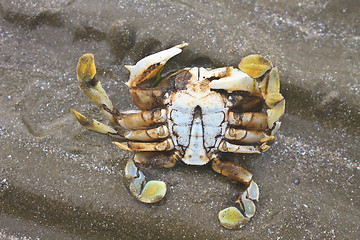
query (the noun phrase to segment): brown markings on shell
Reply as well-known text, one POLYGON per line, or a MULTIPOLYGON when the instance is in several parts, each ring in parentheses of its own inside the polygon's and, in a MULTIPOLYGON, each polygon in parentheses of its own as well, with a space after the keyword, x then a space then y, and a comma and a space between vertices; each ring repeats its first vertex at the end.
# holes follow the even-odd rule
POLYGON ((234 92, 231 94, 232 100, 230 101, 234 104, 231 108, 241 112, 259 112, 263 109, 264 103, 264 99, 260 96, 254 96, 247 93, 241 92, 234 92))
POLYGON ((192 74, 187 70, 181 70, 175 73, 176 74, 171 75, 169 81, 174 81, 176 90, 177 89, 182 90, 186 89, 186 85, 189 83, 191 78, 192 78, 192 74))
POLYGON ((228 115, 229 124, 233 126, 240 126, 244 128, 244 129, 261 130, 265 130, 268 128, 267 123, 267 116, 265 113, 261 112, 249 112, 241 113, 233 112, 229 112, 228 115))
POLYGON ((140 152, 136 154, 135 155, 134 160, 135 162, 145 166, 160 167, 158 168, 163 167, 168 168, 173 167, 177 161, 181 159, 178 159, 178 155, 173 151, 169 152, 159 152, 140 152))
POLYGON ((163 102, 165 93, 169 90, 168 89, 150 88, 133 88, 129 90, 132 96, 132 102, 141 110, 150 110, 156 108, 162 108, 165 106, 163 102))
POLYGON ((168 141, 164 141, 162 142, 127 142, 128 147, 132 150, 135 151, 164 151, 168 149, 170 147, 168 141))

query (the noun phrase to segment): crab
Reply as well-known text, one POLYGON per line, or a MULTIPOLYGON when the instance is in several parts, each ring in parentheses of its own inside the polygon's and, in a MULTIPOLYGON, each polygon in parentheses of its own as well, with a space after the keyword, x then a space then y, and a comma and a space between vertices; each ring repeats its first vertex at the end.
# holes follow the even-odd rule
POLYGON ((71 111, 75 118, 88 129, 100 133, 118 137, 123 140, 112 142, 123 150, 135 151, 134 157, 125 165, 125 176, 129 192, 138 200, 145 203, 154 203, 163 199, 166 193, 165 181, 147 180, 141 168, 143 166, 170 168, 181 161, 188 165, 204 165, 209 163, 216 172, 244 185, 247 189, 238 197, 234 205, 220 211, 218 217, 222 226, 229 229, 237 229, 246 224, 255 215, 255 202, 259 197, 259 188, 253 179, 253 175, 237 163, 220 160, 220 153, 225 152, 249 154, 257 154, 267 151, 275 140, 274 136, 280 126, 280 120, 285 110, 285 98, 281 95, 278 69, 266 58, 256 54, 250 55, 242 59, 238 67, 227 67, 212 69, 194 67, 181 69, 162 77, 163 67, 169 59, 180 53, 189 44, 183 43, 143 58, 134 65, 125 66, 130 72, 130 77, 126 85, 129 87, 133 102, 140 110, 119 112, 114 106, 101 84, 95 77, 96 69, 93 54, 87 53, 80 57, 77 67, 77 76, 81 91, 95 104, 99 107, 102 114, 113 124, 107 125, 87 118, 73 109, 71 111), (267 110, 263 110, 265 104, 267 110))

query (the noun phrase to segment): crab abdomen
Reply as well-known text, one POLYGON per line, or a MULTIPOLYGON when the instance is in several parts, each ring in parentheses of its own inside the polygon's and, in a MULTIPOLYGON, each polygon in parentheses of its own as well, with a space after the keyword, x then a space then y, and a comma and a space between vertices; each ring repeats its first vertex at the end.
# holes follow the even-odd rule
POLYGON ((183 154, 182 161, 190 165, 203 165, 210 161, 208 154, 212 149, 216 149, 220 142, 224 133, 226 126, 225 118, 227 110, 224 103, 223 97, 219 94, 213 91, 209 91, 208 94, 191 94, 186 90, 175 92, 172 98, 172 104, 168 107, 169 121, 169 129, 174 142, 180 149, 183 154))

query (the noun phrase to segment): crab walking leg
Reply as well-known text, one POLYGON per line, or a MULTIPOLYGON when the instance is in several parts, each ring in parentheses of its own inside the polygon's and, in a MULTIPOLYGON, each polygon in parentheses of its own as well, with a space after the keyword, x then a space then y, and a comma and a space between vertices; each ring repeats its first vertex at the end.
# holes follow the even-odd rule
POLYGON ((267 110, 268 120, 268 126, 271 130, 274 126, 279 120, 283 115, 285 111, 285 100, 280 91, 280 83, 278 70, 275 66, 265 77, 259 85, 262 94, 266 104, 270 109, 267 110))
POLYGON ((227 152, 240 153, 244 153, 248 154, 253 153, 261 153, 260 149, 256 146, 252 146, 240 145, 233 144, 223 140, 220 144, 219 146, 219 150, 222 152, 227 152))
POLYGON ((176 151, 170 152, 140 152, 136 153, 133 159, 136 164, 140 164, 144 166, 149 166, 158 168, 162 167, 167 168, 173 167, 174 166, 176 162, 181 160, 181 156, 179 152, 175 150, 176 151))
POLYGON ((80 85, 81 90, 92 102, 101 108, 101 112, 107 119, 113 123, 115 122, 115 118, 118 114, 118 110, 114 106, 107 94, 103 88, 100 81, 95 78, 96 70, 94 58, 94 54, 87 53, 80 57, 77 67, 77 78, 80 85))
POLYGON ((135 151, 169 151, 174 149, 174 145, 173 141, 169 138, 164 141, 160 142, 114 142, 112 143, 124 150, 135 151))
POLYGON ((135 164, 133 160, 130 160, 127 164, 125 168, 125 176, 128 182, 129 188, 130 193, 136 198, 142 202, 147 203, 154 203, 159 201, 165 196, 166 192, 166 184, 162 181, 152 181, 146 182, 145 176, 142 171, 141 172, 135 164))
POLYGON ((280 92, 280 83, 278 70, 269 60, 265 58, 260 55, 254 54, 255 55, 250 55, 242 59, 238 66, 240 70, 244 72, 253 78, 259 79, 264 76, 263 80, 258 84, 258 88, 261 90, 261 94, 264 99, 266 104, 270 109, 267 110, 268 121, 268 125, 269 129, 277 128, 276 124, 281 117, 284 113, 285 109, 285 100, 280 92))
POLYGON ((125 138, 130 140, 141 141, 152 141, 164 138, 167 138, 169 135, 169 131, 167 126, 166 125, 162 125, 156 128, 140 130, 128 130, 120 132, 119 135, 123 136, 125 138))
POLYGON ((247 185, 252 181, 252 174, 245 169, 239 165, 232 162, 226 161, 221 161, 217 158, 216 158, 212 160, 212 166, 213 170, 221 174, 230 178, 231 179, 244 184, 247 185))
MULTIPOLYGON (((265 134, 265 133, 261 131, 245 130, 240 129, 228 128, 226 131, 224 137, 225 135, 226 140, 229 140, 234 141, 239 144, 241 143, 250 144, 254 144, 261 143, 261 145, 257 147, 256 148, 263 152, 269 149, 271 144, 272 145, 275 141, 277 139, 273 135, 269 136, 265 134)), ((233 151, 235 148, 235 152, 246 153, 243 151, 246 151, 251 147, 252 150, 252 146, 242 146, 233 144, 227 142, 222 145, 221 145, 223 150, 226 151, 233 151)))
POLYGON ((230 125, 233 126, 238 126, 247 129, 260 130, 264 130, 268 129, 268 119, 267 114, 260 112, 249 112, 241 113, 231 112, 231 110, 228 114, 228 120, 230 125))
POLYGON ((132 129, 132 130, 148 128, 154 125, 159 124, 165 123, 165 122, 167 118, 165 109, 157 109, 155 110, 145 111, 133 113, 124 113, 122 112, 120 116, 117 120, 117 124, 126 129, 132 129))
POLYGON ((84 126, 89 130, 97 132, 103 134, 117 135, 118 133, 118 131, 112 127, 101 123, 94 119, 91 122, 87 120, 87 118, 75 110, 73 109, 70 110, 74 117, 78 120, 80 124, 84 126))
POLYGON ((229 207, 224 209, 219 212, 219 221, 225 228, 232 229, 240 228, 248 222, 254 216, 256 209, 255 205, 253 201, 258 201, 259 195, 259 190, 257 185, 252 179, 252 174, 239 165, 232 162, 226 162, 228 161, 221 162, 218 158, 214 158, 212 162, 212 168, 217 172, 223 175, 228 177, 233 180, 240 182, 248 186, 246 190, 240 195, 236 202, 241 210, 235 207, 229 207))
POLYGON ((142 202, 147 203, 154 203, 159 201, 165 197, 166 191, 166 184, 162 181, 156 181, 154 180, 147 182, 143 173, 135 164, 140 164, 146 166, 162 167, 169 168, 174 166, 176 162, 181 159, 180 155, 176 150, 171 154, 146 152, 136 153, 133 159, 128 162, 125 169, 125 176, 128 182, 129 186, 129 190, 132 195, 136 198, 142 202))
POLYGON ((237 142, 235 143, 247 143, 251 144, 260 142, 260 140, 267 136, 263 131, 259 131, 249 130, 237 129, 233 128, 229 127, 231 128, 226 129, 225 134, 226 135, 224 135, 227 140, 232 140, 237 142))
POLYGON ((222 141, 219 145, 219 150, 222 152, 243 153, 249 154, 256 153, 260 153, 269 150, 270 146, 275 140, 276 138, 273 136, 266 136, 260 140, 261 145, 251 146, 253 145, 239 145, 230 143, 225 140, 222 141))

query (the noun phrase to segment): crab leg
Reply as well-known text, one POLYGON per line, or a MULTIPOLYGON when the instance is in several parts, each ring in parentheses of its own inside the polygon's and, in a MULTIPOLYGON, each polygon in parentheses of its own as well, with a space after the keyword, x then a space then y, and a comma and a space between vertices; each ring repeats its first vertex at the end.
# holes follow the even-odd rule
POLYGON ((167 151, 172 150, 174 149, 174 145, 173 141, 169 138, 164 141, 160 142, 113 142, 114 144, 124 150, 135 151, 167 151))
POLYGON ((169 131, 167 126, 166 125, 162 125, 156 128, 140 130, 127 130, 119 133, 119 134, 127 139, 131 140, 140 141, 152 141, 164 138, 167 138, 169 135, 169 131))
POLYGON ((252 144, 257 143, 262 139, 267 136, 263 131, 245 130, 241 129, 229 128, 225 131, 225 135, 224 135, 227 140, 233 140, 237 142, 238 143, 248 143, 252 144))
POLYGON ((100 81, 95 78, 96 70, 94 58, 94 54, 87 53, 80 57, 77 67, 77 78, 80 85, 81 90, 92 102, 101 108, 101 112, 107 119, 113 123, 115 122, 115 118, 118 116, 119 112, 114 106, 107 94, 103 88, 100 81))
POLYGON ((279 91, 280 91, 280 85, 278 69, 274 67, 259 85, 259 87, 261 90, 266 104, 270 109, 267 110, 268 120, 268 126, 271 130, 274 126, 279 120, 283 115, 285 110, 285 100, 284 98, 279 91))
POLYGON ((164 109, 157 109, 155 110, 145 111, 133 113, 121 113, 121 117, 117 119, 117 124, 126 129, 142 129, 150 127, 156 124, 158 124, 165 123, 166 119, 166 110, 164 109))
POLYGON ((280 84, 279 75, 277 67, 274 67, 271 62, 267 59, 259 55, 255 54, 254 55, 250 55, 242 59, 242 60, 239 64, 239 69, 247 74, 251 77, 257 79, 261 79, 264 75, 264 77, 258 86, 264 99, 266 104, 270 109, 267 110, 268 122, 268 126, 270 130, 276 127, 276 122, 281 118, 284 113, 285 109, 285 100, 280 92, 280 84))
POLYGON ((142 202, 147 203, 154 203, 159 201, 165 197, 166 191, 166 184, 162 181, 156 181, 154 180, 147 182, 143 173, 136 165, 135 163, 145 165, 150 165, 152 166, 169 168, 174 166, 177 160, 179 160, 180 155, 176 151, 171 155, 160 154, 155 157, 155 153, 144 152, 135 154, 134 158, 128 162, 125 168, 125 176, 128 182, 129 190, 132 195, 136 198, 142 202))
POLYGON ((222 141, 219 146, 219 150, 222 152, 244 153, 248 154, 255 153, 259 153, 267 151, 270 147, 270 145, 274 142, 276 138, 273 136, 266 136, 260 140, 261 145, 251 146, 253 145, 239 145, 230 143, 225 140, 222 141))
POLYGON ((173 167, 174 166, 176 162, 181 160, 181 156, 179 152, 178 151, 175 151, 171 152, 140 152, 136 153, 133 159, 136 164, 140 164, 144 166, 150 166, 158 168, 162 167, 167 168, 173 167))
POLYGON ((213 170, 231 179, 244 184, 247 186, 246 190, 240 195, 235 203, 239 204, 241 211, 235 207, 231 207, 224 209, 219 212, 219 221, 225 228, 232 229, 238 228, 246 224, 254 215, 256 210, 255 205, 253 201, 258 201, 259 195, 259 190, 257 185, 252 179, 252 174, 239 165, 232 162, 226 162, 228 161, 221 162, 218 158, 214 158, 212 162, 212 166, 213 170))
POLYGON ((253 153, 261 153, 261 150, 257 147, 259 146, 252 146, 238 145, 230 143, 224 140, 220 143, 219 148, 219 150, 222 152, 227 152, 240 153, 244 153, 248 154, 253 153))
POLYGON ((217 158, 216 158, 212 160, 212 166, 213 170, 231 179, 244 184, 247 185, 252 181, 252 174, 245 169, 239 165, 232 162, 226 161, 221 161, 217 158))
POLYGON ((267 116, 265 113, 257 112, 247 112, 243 113, 229 112, 228 115, 228 120, 230 125, 233 126, 239 126, 246 129, 262 130, 266 130, 268 127, 268 123, 267 116))
POLYGON ((97 132, 103 134, 117 135, 118 133, 118 131, 112 127, 99 122, 96 120, 94 118, 91 122, 87 120, 87 118, 75 110, 73 109, 70 110, 73 115, 80 123, 80 124, 84 126, 89 130, 97 132))

